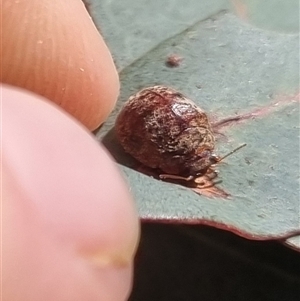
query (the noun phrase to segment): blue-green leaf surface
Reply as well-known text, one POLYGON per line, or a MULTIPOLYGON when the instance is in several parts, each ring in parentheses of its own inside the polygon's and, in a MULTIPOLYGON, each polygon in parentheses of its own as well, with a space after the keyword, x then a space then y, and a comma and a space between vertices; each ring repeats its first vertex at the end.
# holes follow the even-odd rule
MULTIPOLYGON (((284 236, 300 229, 299 176, 299 36, 294 33, 271 31, 256 27, 242 20, 230 11, 224 10, 227 6, 226 1, 214 1, 200 12, 201 1, 186 1, 181 12, 173 6, 160 7, 157 16, 155 5, 143 3, 144 11, 140 1, 123 1, 122 5, 117 0, 114 5, 107 4, 102 11, 94 4, 92 11, 97 24, 102 28, 120 71, 121 93, 116 108, 107 121, 96 133, 97 138, 103 142, 119 163, 134 196, 142 219, 165 222, 196 223, 203 223, 230 230, 250 238, 259 239, 266 239, 284 236), (219 186, 231 194, 231 199, 213 199, 201 196, 186 188, 154 179, 133 169, 134 163, 122 150, 114 138, 113 129, 115 119, 123 104, 129 96, 142 88, 158 84, 168 85, 175 88, 190 98, 206 111, 213 121, 240 114, 247 117, 242 122, 234 123, 220 130, 222 134, 218 140, 216 148, 216 154, 224 154, 243 143, 247 143, 247 147, 230 157, 218 167, 219 177, 222 181, 219 186), (184 59, 177 68, 169 68, 164 64, 168 54, 177 54, 184 59), (101 19, 104 11, 109 15, 101 19), (122 27, 126 19, 128 23, 127 27, 122 27)), ((290 244, 297 245, 299 240, 290 240, 290 244)))

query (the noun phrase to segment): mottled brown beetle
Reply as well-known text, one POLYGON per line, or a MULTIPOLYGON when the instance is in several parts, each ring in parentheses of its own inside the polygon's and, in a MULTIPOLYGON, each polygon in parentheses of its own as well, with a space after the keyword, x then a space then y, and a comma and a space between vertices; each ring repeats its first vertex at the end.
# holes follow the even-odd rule
POLYGON ((193 102, 177 91, 168 87, 162 86, 153 86, 142 90, 128 99, 120 113, 116 121, 115 128, 117 137, 126 152, 128 153, 144 165, 153 169, 158 169, 163 172, 160 176, 161 179, 165 179, 187 181, 192 181, 208 173, 213 172, 212 166, 245 145, 243 145, 223 157, 216 156, 213 152, 215 145, 215 139, 206 113, 202 110, 193 102))

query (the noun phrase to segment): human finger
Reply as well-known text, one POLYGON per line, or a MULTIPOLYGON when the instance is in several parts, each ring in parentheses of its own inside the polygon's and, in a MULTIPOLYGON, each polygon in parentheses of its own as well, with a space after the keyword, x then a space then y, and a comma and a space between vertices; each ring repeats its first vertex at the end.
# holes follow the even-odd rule
POLYGON ((39 97, 4 86, 2 90, 2 159, 4 184, 3 189, 3 241, 2 267, 4 299, 13 301, 40 300, 125 300, 130 292, 132 272, 132 262, 136 247, 139 233, 139 226, 136 211, 130 194, 117 168, 109 156, 98 144, 90 134, 64 113, 39 97))
POLYGON ((2 44, 1 77, 2 82, 21 87, 41 95, 56 103, 84 124, 88 129, 93 130, 106 119, 115 104, 119 91, 119 79, 111 55, 105 43, 95 27, 81 0, 64 1, 58 0, 21 0, 15 1, 3 0, 1 7, 2 22, 1 39, 2 44))

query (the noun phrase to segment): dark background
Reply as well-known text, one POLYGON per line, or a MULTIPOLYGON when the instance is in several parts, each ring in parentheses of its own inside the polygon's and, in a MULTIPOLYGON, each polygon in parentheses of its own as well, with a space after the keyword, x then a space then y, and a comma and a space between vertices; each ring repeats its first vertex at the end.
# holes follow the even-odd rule
POLYGON ((231 233, 205 226, 193 226, 147 223, 143 223, 140 246, 136 257, 134 285, 129 301, 167 301, 198 300, 205 301, 240 300, 289 301, 300 300, 300 253, 293 250, 276 241, 252 241, 241 238, 231 233))

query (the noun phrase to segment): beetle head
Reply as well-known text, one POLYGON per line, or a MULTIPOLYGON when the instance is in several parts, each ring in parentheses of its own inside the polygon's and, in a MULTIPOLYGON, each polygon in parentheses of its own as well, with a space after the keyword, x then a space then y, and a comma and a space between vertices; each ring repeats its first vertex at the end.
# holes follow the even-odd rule
POLYGON ((190 167, 190 175, 194 177, 204 175, 210 167, 216 164, 217 164, 243 147, 247 145, 246 144, 242 144, 222 157, 217 156, 214 154, 209 150, 205 150, 200 153, 198 158, 190 167))

